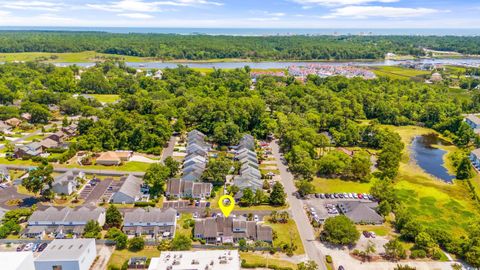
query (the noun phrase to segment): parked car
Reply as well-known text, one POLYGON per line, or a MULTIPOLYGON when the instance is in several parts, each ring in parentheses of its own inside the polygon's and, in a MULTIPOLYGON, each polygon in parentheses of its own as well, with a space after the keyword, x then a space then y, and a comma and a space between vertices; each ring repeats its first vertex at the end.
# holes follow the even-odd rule
POLYGON ((316 193, 314 196, 316 197, 314 198, 320 198, 320 194, 316 193))
POLYGON ((210 207, 210 202, 207 202, 206 205, 206 207, 210 207))
POLYGON ((28 243, 28 245, 27 243, 23 249, 23 251, 31 251, 34 245, 33 243, 28 243))
POLYGON ((38 252, 42 252, 47 246, 49 244, 45 243, 44 243, 40 244, 40 245, 37 250, 38 252))
POLYGON ((376 238, 376 234, 374 232, 370 232, 370 236, 373 238, 376 238))
POLYGON ((26 245, 24 244, 22 244, 18 246, 16 250, 18 252, 23 251, 23 250, 26 245))
POLYGON ((193 218, 198 218, 198 214, 196 213, 194 213, 193 216, 193 218))
POLYGON ((254 221, 258 222, 259 220, 259 219, 258 215, 254 215, 254 221))
POLYGON ((344 198, 344 196, 341 192, 338 196, 340 197, 338 198, 344 198))
POLYGON ((345 269, 341 264, 338 268, 338 270, 345 270, 345 269))
POLYGON ((35 243, 32 248, 32 252, 36 252, 37 248, 38 250, 39 244, 37 243, 35 243))
POLYGON ((370 232, 366 231, 364 231, 361 233, 365 236, 363 237, 370 238, 371 236, 370 232))

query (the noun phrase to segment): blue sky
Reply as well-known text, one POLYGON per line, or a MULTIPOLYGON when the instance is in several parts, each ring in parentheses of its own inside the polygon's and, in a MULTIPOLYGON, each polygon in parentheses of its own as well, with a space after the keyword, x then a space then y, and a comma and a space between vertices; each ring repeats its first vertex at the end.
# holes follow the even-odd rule
POLYGON ((144 0, 32 0, 6 1, 0 0, 0 26, 84 26, 113 27, 201 27, 220 28, 480 28, 480 1, 474 0, 283 0, 144 0))

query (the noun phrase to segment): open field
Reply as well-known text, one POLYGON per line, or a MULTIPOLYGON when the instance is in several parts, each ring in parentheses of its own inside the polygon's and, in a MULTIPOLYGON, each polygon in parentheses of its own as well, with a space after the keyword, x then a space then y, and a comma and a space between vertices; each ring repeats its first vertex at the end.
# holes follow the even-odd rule
MULTIPOLYGON (((394 187, 398 190, 398 195, 409 211, 421 222, 427 227, 444 229, 455 235, 464 235, 469 224, 475 219, 479 219, 478 206, 470 198, 468 190, 464 182, 459 181, 455 181, 454 184, 449 184, 437 179, 426 173, 414 163, 410 161, 408 147, 413 137, 424 134, 433 133, 435 131, 425 128, 408 126, 406 127, 391 127, 399 133, 406 146, 400 165, 399 173, 394 187)), ((447 150, 447 154, 457 149, 451 146, 447 148, 442 146, 442 149, 447 150)))
POLYGON ((248 263, 254 264, 263 263, 267 264, 271 266, 276 265, 274 266, 289 267, 293 269, 293 270, 297 269, 297 265, 291 262, 277 258, 276 255, 271 255, 267 253, 260 254, 256 253, 246 252, 240 252, 240 256, 241 260, 245 260, 248 263))
POLYGON ((100 94, 88 94, 93 97, 100 102, 107 103, 113 103, 119 100, 120 98, 120 96, 118 95, 100 94))
POLYGON ((123 263, 132 257, 146 257, 148 258, 157 257, 160 255, 160 251, 159 251, 154 247, 146 246, 144 250, 137 252, 132 252, 127 249, 121 250, 115 250, 112 254, 108 263, 108 266, 116 267, 120 270, 123 264, 123 263))
MULTIPOLYGON (((279 247, 283 244, 293 242, 297 248, 294 252, 295 256, 296 255, 304 254, 305 252, 296 224, 294 220, 290 219, 287 224, 276 223, 272 223, 268 221, 265 221, 265 224, 271 226, 277 237, 274 241, 274 246, 279 247)), ((269 219, 266 216, 265 219, 269 219)))
POLYGON ((382 66, 380 67, 374 67, 373 72, 378 76, 384 76, 388 77, 392 79, 401 79, 406 80, 410 79, 424 75, 428 75, 432 72, 429 71, 425 71, 405 68, 394 66, 382 66))

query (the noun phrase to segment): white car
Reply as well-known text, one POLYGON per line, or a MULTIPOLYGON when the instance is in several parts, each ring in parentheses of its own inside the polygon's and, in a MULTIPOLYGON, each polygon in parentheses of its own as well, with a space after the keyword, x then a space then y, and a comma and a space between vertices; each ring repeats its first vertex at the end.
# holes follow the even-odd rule
POLYGON ((28 251, 32 250, 34 244, 33 243, 30 243, 26 244, 23 250, 24 251, 28 251))
POLYGON ((196 213, 194 213, 193 215, 193 219, 194 217, 195 219, 198 218, 198 214, 196 213))
POLYGON ((259 220, 259 219, 258 215, 254 215, 254 221, 258 222, 259 220))

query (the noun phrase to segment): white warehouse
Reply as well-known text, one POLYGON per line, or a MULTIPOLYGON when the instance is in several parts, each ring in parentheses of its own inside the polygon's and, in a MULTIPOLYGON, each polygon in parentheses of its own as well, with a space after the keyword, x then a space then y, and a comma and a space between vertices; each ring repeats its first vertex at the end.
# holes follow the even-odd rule
POLYGON ((89 270, 95 260, 97 254, 96 250, 95 239, 56 239, 50 243, 47 247, 34 262, 36 270, 89 270))
POLYGON ((0 269, 5 270, 35 270, 34 265, 33 257, 33 253, 31 252, 0 252, 0 269))

